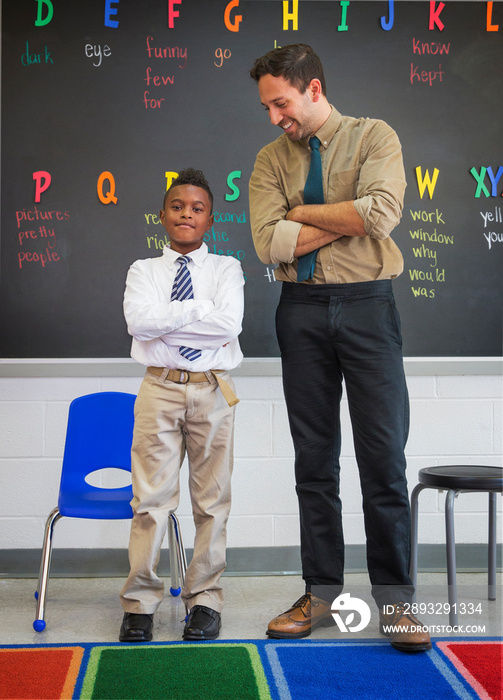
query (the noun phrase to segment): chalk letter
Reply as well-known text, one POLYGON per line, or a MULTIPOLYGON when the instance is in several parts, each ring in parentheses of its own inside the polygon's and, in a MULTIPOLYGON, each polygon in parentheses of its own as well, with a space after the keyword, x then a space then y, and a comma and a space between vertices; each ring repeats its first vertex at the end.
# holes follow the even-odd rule
POLYGON ((121 0, 105 0, 105 16, 104 25, 113 28, 118 28, 119 22, 115 20, 110 19, 111 15, 118 15, 118 8, 112 8, 112 3, 117 3, 118 4, 121 0))
POLYGON ((231 195, 227 194, 225 196, 226 201, 235 201, 239 197, 240 193, 239 189, 233 182, 233 180, 241 178, 241 171, 233 171, 228 175, 227 182, 228 187, 234 192, 231 195))
POLYGON ((337 29, 340 31, 348 31, 347 20, 347 9, 350 3, 350 0, 341 0, 340 4, 342 12, 341 13, 341 22, 337 29))
POLYGON ((173 171, 167 171, 166 173, 165 171, 166 183, 166 189, 167 191, 170 187, 173 181, 174 180, 178 177, 178 173, 173 171))
POLYGON ((492 22, 492 16, 493 2, 488 0, 487 5, 487 20, 486 27, 487 31, 499 31, 499 25, 493 25, 492 22))
POLYGON ((173 4, 181 4, 183 0, 168 0, 168 28, 173 29, 174 27, 174 18, 179 17, 179 11, 175 11, 173 8, 173 4))
POLYGON ((416 176, 421 199, 427 186, 430 199, 432 199, 438 176, 439 172, 438 168, 434 168, 433 174, 433 178, 431 181, 428 169, 425 172, 424 179, 423 179, 420 165, 416 169, 416 176))
POLYGON ((479 199, 482 191, 487 198, 490 194, 483 182, 485 178, 486 168, 482 166, 479 174, 474 166, 470 171, 470 172, 477 182, 477 188, 474 196, 479 199))
POLYGON ((232 9, 239 7, 239 0, 231 0, 226 7, 224 14, 224 21, 226 28, 230 31, 235 32, 239 32, 239 25, 242 20, 242 15, 236 15, 233 23, 231 23, 230 18, 230 13, 232 9))
POLYGON ((393 27, 394 19, 394 0, 389 0, 389 18, 388 22, 386 22, 385 17, 381 17, 381 25, 384 30, 389 31, 393 27))
POLYGON ((288 12, 289 0, 283 0, 283 29, 284 31, 288 30, 288 22, 291 20, 293 24, 292 29, 294 31, 298 30, 298 0, 293 0, 292 7, 292 12, 288 12))
POLYGON ((38 171, 33 173, 33 178, 36 182, 35 193, 35 202, 38 203, 40 202, 40 195, 50 187, 51 181, 51 176, 49 172, 45 171, 38 171), (42 179, 44 181, 42 184, 42 179))
POLYGON ((113 174, 107 171, 103 171, 98 179, 97 188, 97 193, 100 200, 103 204, 110 204, 112 201, 115 205, 118 201, 115 195, 115 180, 113 174), (108 180, 110 184, 110 188, 108 193, 104 195, 103 188, 104 180, 108 180))
POLYGON ((44 26, 48 24, 52 20, 54 11, 53 6, 51 0, 36 0, 38 5, 37 12, 37 18, 35 21, 35 26, 44 26), (47 7, 47 15, 45 19, 42 19, 42 6, 44 3, 47 7))
POLYGON ((438 8, 435 8, 435 0, 430 0, 430 11, 429 26, 429 30, 433 30, 435 25, 436 24, 441 32, 444 28, 444 25, 439 18, 439 16, 445 5, 443 2, 440 2, 438 8))

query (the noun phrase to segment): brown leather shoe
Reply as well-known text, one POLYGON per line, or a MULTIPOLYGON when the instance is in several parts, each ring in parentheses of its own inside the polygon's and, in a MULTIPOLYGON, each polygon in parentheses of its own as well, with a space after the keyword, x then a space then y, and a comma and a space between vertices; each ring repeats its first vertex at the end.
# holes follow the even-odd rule
POLYGON ((330 626, 335 624, 331 612, 331 604, 326 602, 310 593, 307 593, 294 603, 292 607, 272 620, 269 624, 266 633, 269 637, 281 639, 286 638, 295 639, 305 637, 310 635, 312 630, 319 626, 330 626))
POLYGON ((429 633, 422 623, 410 611, 410 604, 398 603, 393 605, 385 605, 385 612, 380 610, 379 617, 380 627, 379 625, 380 633, 391 638, 391 645, 395 648, 401 651, 425 651, 432 648, 431 641, 429 633))

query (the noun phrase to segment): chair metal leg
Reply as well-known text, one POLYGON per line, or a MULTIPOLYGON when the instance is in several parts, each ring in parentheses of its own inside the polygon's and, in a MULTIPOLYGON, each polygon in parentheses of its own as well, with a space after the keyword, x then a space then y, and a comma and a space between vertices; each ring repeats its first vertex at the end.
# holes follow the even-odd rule
POLYGON ((453 489, 449 489, 446 496, 445 507, 446 543, 447 563, 448 594, 449 610, 449 623, 452 628, 458 625, 457 605, 456 561, 454 522, 454 500, 457 492, 453 489))
POLYGON ((488 600, 496 600, 496 516, 496 504, 497 492, 489 492, 489 520, 488 543, 488 600))
POLYGON ((52 541, 54 525, 62 516, 56 507, 50 514, 46 522, 45 528, 41 562, 36 596, 37 600, 36 618, 32 625, 35 631, 40 632, 44 630, 46 625, 44 618, 45 609, 45 605, 52 553, 52 541))
POLYGON ((413 601, 416 602, 416 592, 418 563, 418 498, 421 491, 426 487, 422 484, 418 484, 413 490, 411 496, 411 551, 410 576, 414 589, 413 601))
POLYGON ((171 512, 168 527, 170 565, 171 577, 171 588, 170 590, 172 595, 179 595, 184 583, 187 567, 185 552, 180 525, 177 516, 171 512))

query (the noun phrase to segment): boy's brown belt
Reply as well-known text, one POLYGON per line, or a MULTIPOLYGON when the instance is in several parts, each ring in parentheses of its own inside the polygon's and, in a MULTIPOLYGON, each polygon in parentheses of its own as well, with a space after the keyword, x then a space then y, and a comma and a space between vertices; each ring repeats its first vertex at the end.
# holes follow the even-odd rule
POLYGON ((210 370, 207 372, 195 372, 184 370, 148 366, 146 371, 161 378, 164 374, 164 380, 168 380, 180 384, 184 384, 193 382, 198 383, 207 382, 211 381, 208 375, 212 375, 217 382, 221 391, 229 406, 237 404, 239 400, 235 395, 229 384, 219 374, 220 370, 210 370))

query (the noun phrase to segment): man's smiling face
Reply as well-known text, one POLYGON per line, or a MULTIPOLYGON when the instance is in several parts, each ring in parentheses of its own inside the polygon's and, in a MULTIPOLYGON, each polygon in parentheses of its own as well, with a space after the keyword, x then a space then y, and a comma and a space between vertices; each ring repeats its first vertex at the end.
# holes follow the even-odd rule
POLYGON ((258 80, 258 86, 261 103, 269 113, 271 123, 280 127, 293 142, 311 136, 320 127, 324 120, 320 122, 319 105, 312 90, 314 79, 303 94, 287 80, 280 76, 275 77, 270 74, 265 74, 258 80))

